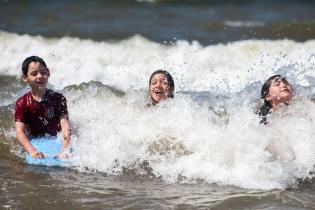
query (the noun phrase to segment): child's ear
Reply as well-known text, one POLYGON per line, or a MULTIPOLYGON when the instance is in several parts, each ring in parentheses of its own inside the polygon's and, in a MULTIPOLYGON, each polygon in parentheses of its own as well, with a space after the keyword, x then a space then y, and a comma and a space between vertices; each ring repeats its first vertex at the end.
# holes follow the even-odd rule
POLYGON ((268 94, 265 99, 267 100, 265 101, 271 101, 271 97, 269 93, 268 94))
POLYGON ((23 82, 28 82, 28 78, 27 75, 22 74, 21 78, 23 82))

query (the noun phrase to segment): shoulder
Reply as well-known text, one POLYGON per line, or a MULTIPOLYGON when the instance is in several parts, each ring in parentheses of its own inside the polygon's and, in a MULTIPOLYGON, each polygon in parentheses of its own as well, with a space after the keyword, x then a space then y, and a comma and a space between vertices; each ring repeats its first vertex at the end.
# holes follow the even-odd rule
POLYGON ((29 92, 25 94, 24 95, 17 99, 15 106, 15 121, 24 122, 25 122, 25 114, 28 109, 30 104, 32 103, 32 99, 31 92, 29 92))
POLYGON ((17 105, 26 104, 29 99, 30 101, 31 93, 30 91, 28 92, 22 96, 17 99, 16 104, 17 105))

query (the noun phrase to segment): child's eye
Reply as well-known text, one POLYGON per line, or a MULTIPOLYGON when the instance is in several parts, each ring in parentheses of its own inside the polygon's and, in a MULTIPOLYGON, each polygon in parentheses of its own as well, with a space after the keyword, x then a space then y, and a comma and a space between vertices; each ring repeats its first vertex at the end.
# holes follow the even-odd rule
POLYGON ((49 75, 48 74, 48 71, 41 71, 41 74, 45 76, 49 75))
POLYGON ((33 72, 29 75, 34 76, 38 75, 37 74, 37 72, 33 72))
POLYGON ((40 74, 48 74, 49 73, 49 69, 47 68, 42 68, 38 70, 42 73, 40 74))

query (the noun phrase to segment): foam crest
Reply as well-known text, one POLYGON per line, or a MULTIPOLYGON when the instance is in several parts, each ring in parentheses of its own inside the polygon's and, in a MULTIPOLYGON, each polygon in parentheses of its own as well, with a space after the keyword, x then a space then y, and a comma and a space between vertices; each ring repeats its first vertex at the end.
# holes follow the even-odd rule
MULTIPOLYGON (((19 35, 0 31, 0 48, 4 62, 0 63, 0 75, 19 75, 22 61, 29 55, 38 55, 44 58, 51 69, 50 83, 58 89, 74 84, 96 80, 121 90, 146 88, 148 78, 154 70, 163 68, 169 71, 174 77, 177 90, 189 91, 207 91, 211 88, 227 92, 235 92, 241 90, 253 80, 264 80, 282 66, 295 65, 297 69, 302 70, 308 67, 314 69, 314 57, 315 41, 309 41, 302 43, 287 40, 271 41, 251 40, 235 42, 225 45, 221 44, 206 46, 202 46, 196 41, 190 43, 184 40, 180 40, 170 45, 159 44, 148 40, 138 35, 119 42, 98 42, 76 38, 65 37, 57 39, 49 39, 39 36, 19 35)), ((305 76, 310 75, 314 77, 314 71, 309 71, 305 76)))

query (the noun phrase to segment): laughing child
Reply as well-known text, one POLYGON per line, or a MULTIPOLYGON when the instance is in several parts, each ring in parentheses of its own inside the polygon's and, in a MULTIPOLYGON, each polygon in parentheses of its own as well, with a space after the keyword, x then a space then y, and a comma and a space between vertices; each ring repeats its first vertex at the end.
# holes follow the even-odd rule
POLYGON ((65 152, 70 143, 70 126, 66 101, 66 98, 61 94, 46 88, 50 74, 50 72, 45 62, 42 58, 36 56, 32 56, 25 59, 22 65, 22 80, 30 86, 31 90, 16 101, 15 114, 16 137, 19 142, 26 151, 34 158, 44 158, 44 154, 40 151, 37 151, 30 141, 31 139, 48 135, 55 136, 61 131, 63 138, 62 150, 58 157, 63 159, 65 156, 65 152))
POLYGON ((173 98, 174 96, 174 89, 175 89, 174 85, 174 81, 172 77, 167 71, 163 70, 157 70, 151 74, 149 81, 149 102, 147 106, 155 105, 161 101, 166 99, 169 98, 173 98))

